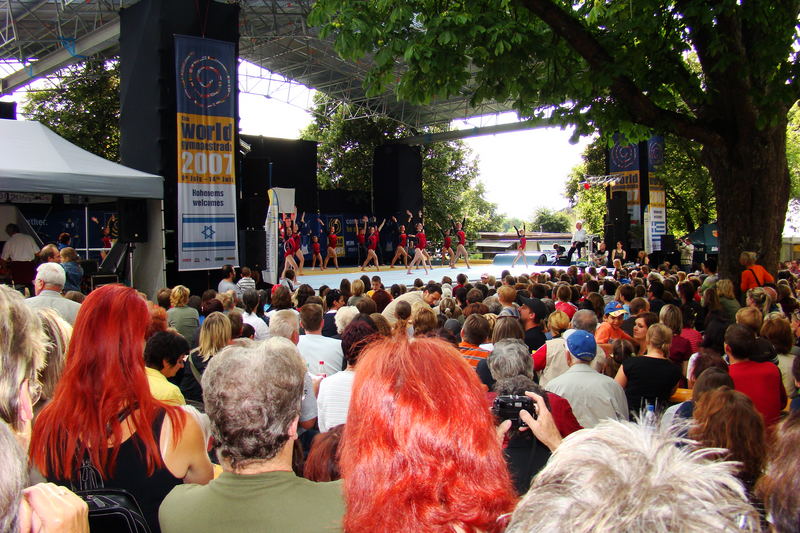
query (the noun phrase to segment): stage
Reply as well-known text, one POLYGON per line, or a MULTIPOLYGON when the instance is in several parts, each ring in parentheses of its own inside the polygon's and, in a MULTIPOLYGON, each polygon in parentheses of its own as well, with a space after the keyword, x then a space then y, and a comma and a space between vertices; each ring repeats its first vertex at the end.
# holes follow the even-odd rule
MULTIPOLYGON (((443 267, 434 263, 434 270, 428 270, 428 274, 421 268, 413 270, 411 274, 406 274, 407 270, 401 266, 391 269, 386 265, 381 265, 379 272, 373 266, 362 272, 359 267, 343 267, 338 270, 332 267, 323 271, 304 268, 303 276, 297 276, 297 283, 302 284, 308 284, 317 291, 322 284, 337 289, 342 279, 346 278, 352 281, 364 274, 370 277, 379 275, 386 290, 394 284, 413 285, 415 279, 419 278, 426 283, 432 280, 439 284, 444 276, 450 277, 455 285, 456 276, 462 273, 466 275, 471 282, 478 281, 483 273, 495 276, 499 281, 502 271, 507 270, 513 275, 526 274, 544 272, 555 267, 551 265, 536 265, 535 260, 539 255, 528 254, 528 267, 520 260, 515 267, 511 268, 511 263, 515 254, 498 254, 493 262, 485 260, 471 261, 471 268, 467 268, 463 261, 459 262, 454 269, 447 265, 443 267)), ((566 269, 566 266, 554 266, 558 269, 566 269)))

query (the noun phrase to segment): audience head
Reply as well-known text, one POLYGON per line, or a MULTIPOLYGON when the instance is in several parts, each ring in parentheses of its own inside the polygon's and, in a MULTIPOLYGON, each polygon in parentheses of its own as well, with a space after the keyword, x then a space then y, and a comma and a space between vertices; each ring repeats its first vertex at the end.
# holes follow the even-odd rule
POLYGON ((344 424, 340 424, 323 433, 319 433, 314 437, 310 451, 304 465, 303 477, 315 482, 325 482, 338 480, 341 476, 340 473, 338 455, 344 429, 344 424))
POLYGON ((39 377, 42 386, 40 399, 38 407, 52 398, 57 384, 60 379, 65 364, 66 354, 72 334, 72 326, 63 319, 53 308, 37 308, 36 312, 40 318, 47 340, 44 367, 41 371, 39 377))
POLYGON ((361 313, 369 314, 377 312, 377 306, 374 300, 370 297, 365 295, 356 302, 355 306, 359 311, 361 313))
POLYGON ((680 335, 683 327, 683 318, 679 307, 672 304, 667 304, 662 307, 659 314, 659 319, 661 323, 669 328, 674 336, 680 335))
POLYGON ((232 336, 232 327, 230 319, 224 314, 220 312, 214 312, 207 316, 200 329, 198 352, 204 362, 213 356, 230 343, 232 336))
POLYGON ((355 306, 345 306, 338 309, 335 316, 335 323, 338 335, 342 335, 345 329, 359 312, 355 306))
POLYGON ((292 309, 292 305, 291 294, 287 288, 281 285, 274 287, 271 297, 271 310, 292 309))
POLYGON ((598 322, 597 314, 590 310, 579 310, 572 316, 571 325, 573 329, 585 331, 593 334, 595 332, 598 322))
POLYGON ((669 356, 673 335, 671 331, 667 326, 661 324, 653 324, 648 329, 646 335, 646 343, 649 349, 654 349, 660 351, 665 356, 669 356))
POLYGON ((234 472, 275 457, 285 445, 290 445, 297 437, 297 430, 306 369, 297 349, 289 340, 279 337, 273 337, 261 344, 253 343, 229 346, 209 363, 203 374, 202 383, 204 404, 211 423, 211 431, 217 446, 217 454, 221 462, 228 463, 234 472))
POLYGON ((183 336, 173 331, 157 332, 147 340, 144 350, 144 357, 145 365, 150 368, 161 371, 167 377, 173 377, 183 365, 184 356, 188 355, 190 348, 189 344, 183 336))
POLYGON ((380 313, 371 313, 370 317, 375 325, 378 334, 385 336, 391 336, 392 332, 391 326, 386 318, 380 313))
POLYGON ((300 317, 300 322, 303 328, 306 333, 320 333, 323 323, 323 313, 321 305, 307 303, 299 309, 300 317))
POLYGON ((695 370, 695 374, 698 376, 692 388, 692 401, 696 404, 705 393, 719 388, 724 386, 733 389, 734 385, 733 381, 726 369, 721 368, 718 366, 711 366, 699 371, 695 370))
POLYGON ((23 491, 28 485, 28 463, 23 450, 9 427, 5 424, 0 423, 0 462, 3 466, 3 474, 0 478, 0 531, 9 532, 21 531, 22 525, 20 521, 20 506, 23 495, 23 491))
POLYGON ((752 330, 744 325, 738 324, 733 324, 726 329, 724 340, 726 353, 731 357, 740 360, 744 360, 749 359, 754 354, 756 338, 752 330))
POLYGON ((385 289, 379 289, 372 293, 371 299, 375 302, 376 308, 375 312, 380 313, 385 309, 392 300, 391 296, 385 289))
POLYGON ((377 332, 376 328, 368 322, 361 320, 354 320, 345 328, 342 334, 342 351, 348 367, 355 367, 362 352, 369 342, 377 332))
POLYGON ((34 288, 37 295, 43 290, 52 290, 60 293, 66 283, 66 275, 64 269, 57 263, 41 263, 37 268, 37 273, 34 280, 34 288))
POLYGON ((490 335, 490 328, 488 320, 480 314, 475 313, 468 316, 464 323, 461 333, 462 339, 467 343, 474 345, 479 345, 485 343, 488 339, 490 335))
POLYGON ((530 354, 530 350, 522 340, 514 339, 503 339, 493 345, 493 349, 487 360, 487 364, 491 375, 493 379, 498 380, 509 378, 519 375, 523 375, 532 379, 534 374, 533 365, 533 360, 530 354))
POLYGON ((437 317, 433 310, 429 307, 420 305, 416 307, 412 313, 412 324, 415 336, 423 336, 432 335, 438 327, 438 322, 437 317))
POLYGON ((492 329, 491 342, 494 343, 504 339, 515 339, 524 340, 524 330, 519 320, 516 317, 510 316, 498 316, 492 329))
POLYGON ((776 314, 772 314, 767 316, 762 325, 760 332, 760 336, 768 340, 774 347, 778 354, 789 354, 794 344, 794 339, 790 322, 782 316, 776 314))
POLYGON ((594 428, 574 433, 560 445, 543 470, 534 478, 531 488, 518 504, 506 533, 525 533, 535 531, 582 531, 643 533, 679 531, 691 533, 704 533, 710 531, 759 531, 759 515, 747 501, 743 488, 732 474, 735 464, 710 460, 711 452, 704 450, 693 452, 677 445, 679 441, 650 427, 628 422, 605 421, 594 428), (664 499, 664 487, 670 487, 671 498, 664 499))
MULTIPOLYGON (((764 474, 757 484, 756 493, 763 502, 774 533, 795 533, 800 526, 800 478, 797 474, 800 457, 800 411, 795 411, 788 416, 778 428, 776 441, 772 447, 770 461, 764 474)), ((797 357, 795 361, 800 361, 797 357)))
POLYGON ((566 344, 567 352, 572 359, 572 364, 578 364, 583 363, 588 364, 596 357, 597 349, 597 345, 593 335, 583 330, 574 330, 566 339, 566 344))
POLYGON ((299 340, 299 322, 298 315, 294 310, 288 309, 275 312, 270 319, 269 332, 272 337, 282 337, 291 341, 292 343, 297 344, 299 340))
POLYGON ((421 338, 410 341, 401 335, 369 344, 364 352, 355 377, 340 462, 347 510, 343 527, 349 531, 404 531, 411 523, 465 530, 495 531, 499 529, 497 517, 513 508, 515 496, 483 391, 474 369, 467 365, 457 350, 442 340, 421 338))

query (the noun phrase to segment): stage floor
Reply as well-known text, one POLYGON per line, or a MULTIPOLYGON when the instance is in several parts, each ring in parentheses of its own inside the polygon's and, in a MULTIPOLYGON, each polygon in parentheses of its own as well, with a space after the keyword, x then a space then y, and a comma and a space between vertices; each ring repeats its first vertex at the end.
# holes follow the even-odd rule
MULTIPOLYGON (((422 268, 412 271, 412 274, 406 274, 407 270, 401 266, 391 269, 386 265, 382 265, 379 271, 372 267, 363 272, 357 267, 344 267, 339 270, 329 268, 323 271, 304 268, 304 274, 297 277, 299 284, 306 283, 316 290, 323 285, 337 289, 342 279, 346 278, 352 281, 365 274, 371 278, 375 274, 380 276, 383 284, 387 289, 393 284, 413 285, 415 279, 419 278, 424 282, 433 281, 440 283, 443 276, 449 276, 454 282, 458 274, 463 273, 473 282, 479 280, 481 275, 485 273, 499 278, 503 271, 507 270, 513 275, 536 272, 544 272, 554 267, 550 265, 534 265, 535 260, 529 253, 527 269, 521 261, 512 269, 510 265, 511 261, 504 257, 496 257, 496 262, 471 262, 471 269, 467 268, 462 260, 454 269, 447 266, 442 267, 435 264, 433 270, 429 270, 427 275, 422 268)), ((562 266, 556 268, 566 268, 562 266)))

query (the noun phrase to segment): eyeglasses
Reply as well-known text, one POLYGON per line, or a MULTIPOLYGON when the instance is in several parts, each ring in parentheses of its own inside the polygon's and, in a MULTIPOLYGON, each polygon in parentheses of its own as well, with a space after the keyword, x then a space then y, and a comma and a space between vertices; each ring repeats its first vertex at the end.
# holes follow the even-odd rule
POLYGON ((36 405, 41 398, 43 386, 41 382, 37 380, 30 381, 28 386, 29 390, 29 394, 32 406, 36 405))

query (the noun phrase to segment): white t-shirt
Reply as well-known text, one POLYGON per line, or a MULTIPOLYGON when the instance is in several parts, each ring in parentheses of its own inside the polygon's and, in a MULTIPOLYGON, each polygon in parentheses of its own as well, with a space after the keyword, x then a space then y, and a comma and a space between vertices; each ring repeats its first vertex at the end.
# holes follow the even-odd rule
POLYGON ((317 401, 319 430, 325 432, 338 425, 346 422, 355 373, 351 370, 345 370, 326 378, 321 381, 317 401))
POLYGON ((21 233, 16 233, 7 240, 2 251, 2 259, 13 261, 33 261, 35 258, 35 254, 39 252, 39 248, 34 239, 29 235, 21 233))
POLYGON ((328 377, 342 370, 343 357, 343 353, 340 340, 313 334, 307 334, 299 336, 299 341, 297 346, 301 355, 307 364, 309 372, 313 374, 326 374, 328 377), (323 362, 322 372, 320 372, 320 362, 323 362))
POLYGON ((579 229, 581 230, 577 230, 573 233, 572 242, 580 242, 585 243, 587 240, 586 230, 584 229, 579 229))
POLYGON ((255 332, 254 339, 258 341, 265 340, 270 337, 269 328, 262 318, 254 313, 249 313, 245 312, 242 314, 243 318, 243 322, 252 326, 255 332))

